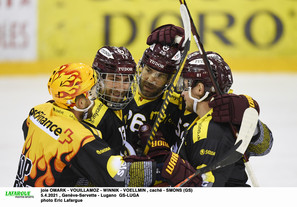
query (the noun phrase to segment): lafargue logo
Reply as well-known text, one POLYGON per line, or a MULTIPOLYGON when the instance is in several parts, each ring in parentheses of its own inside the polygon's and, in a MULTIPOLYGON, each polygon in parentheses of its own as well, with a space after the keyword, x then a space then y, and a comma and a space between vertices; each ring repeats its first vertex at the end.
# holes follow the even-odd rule
POLYGON ((27 190, 21 191, 17 190, 15 191, 7 191, 5 192, 5 196, 9 197, 22 198, 34 198, 34 197, 31 192, 32 191, 25 191, 27 190))

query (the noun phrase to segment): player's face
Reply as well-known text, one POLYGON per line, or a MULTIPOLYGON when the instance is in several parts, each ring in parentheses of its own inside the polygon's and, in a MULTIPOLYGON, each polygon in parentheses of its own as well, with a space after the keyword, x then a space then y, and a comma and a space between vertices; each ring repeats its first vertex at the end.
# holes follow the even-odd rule
POLYGON ((104 85, 105 90, 105 94, 106 98, 113 102, 118 102, 116 103, 122 102, 128 91, 130 87, 130 79, 129 75, 117 74, 107 74, 104 82, 105 86, 104 85))
POLYGON ((160 72, 149 67, 145 65, 142 69, 140 84, 141 93, 145 96, 148 97, 154 97, 158 95, 163 89, 165 85, 168 81, 168 74, 160 72))

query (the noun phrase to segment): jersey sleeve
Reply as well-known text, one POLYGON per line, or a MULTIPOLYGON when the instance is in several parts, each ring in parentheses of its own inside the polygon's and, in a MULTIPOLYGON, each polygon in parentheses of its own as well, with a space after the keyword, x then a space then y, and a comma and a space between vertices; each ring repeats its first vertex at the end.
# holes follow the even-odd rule
POLYGON ((28 133, 28 129, 27 120, 28 119, 24 120, 22 127, 23 134, 24 136, 24 141, 26 138, 28 133))
POLYGON ((267 125, 262 122, 259 119, 257 129, 258 127, 258 132, 252 139, 248 147, 247 151, 250 156, 263 156, 269 153, 272 147, 273 143, 273 136, 271 131, 267 126, 267 125))
POLYGON ((114 152, 104 141, 99 139, 96 139, 84 145, 77 154, 72 160, 71 163, 73 170, 80 175, 87 178, 89 180, 96 186, 112 187, 116 186, 117 187, 124 186, 124 182, 120 182, 115 180, 108 169, 110 160, 112 160, 114 156, 116 156, 114 152))
POLYGON ((156 168, 155 164, 152 160, 129 162, 124 161, 123 157, 119 155, 103 140, 98 137, 90 142, 89 142, 84 145, 73 159, 71 163, 73 170, 79 175, 88 179, 93 185, 101 187, 147 187, 153 184, 155 177, 156 168))

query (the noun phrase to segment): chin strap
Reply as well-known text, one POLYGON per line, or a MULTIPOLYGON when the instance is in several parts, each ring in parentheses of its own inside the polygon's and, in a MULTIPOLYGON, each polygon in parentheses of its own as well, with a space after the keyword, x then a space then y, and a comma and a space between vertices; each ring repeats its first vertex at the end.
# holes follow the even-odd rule
POLYGON ((204 96, 199 99, 192 97, 191 92, 191 87, 189 87, 189 97, 194 101, 193 106, 193 110, 196 114, 197 112, 196 113, 197 105, 200 101, 201 102, 204 101, 208 96, 210 92, 208 90, 204 95, 204 96))
POLYGON ((74 110, 79 112, 83 112, 83 120, 87 118, 88 116, 88 112, 90 108, 94 105, 94 101, 92 100, 89 101, 91 102, 89 106, 83 109, 80 109, 75 106, 73 108, 74 110))

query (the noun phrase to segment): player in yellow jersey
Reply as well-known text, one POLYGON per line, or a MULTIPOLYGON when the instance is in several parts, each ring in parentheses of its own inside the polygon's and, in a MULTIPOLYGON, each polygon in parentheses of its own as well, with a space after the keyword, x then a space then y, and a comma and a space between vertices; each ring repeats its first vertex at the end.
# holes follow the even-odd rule
POLYGON ((54 186, 75 186, 79 178, 83 177, 91 181, 94 186, 129 186, 131 181, 135 186, 148 186, 152 184, 154 179, 155 166, 154 162, 144 159, 140 162, 134 162, 124 161, 102 138, 101 132, 82 123, 82 120, 91 117, 95 98, 97 97, 96 92, 97 74, 91 67, 81 63, 65 64, 55 69, 48 82, 48 92, 52 95, 53 101, 38 105, 31 109, 30 113, 23 126, 25 140, 18 167, 16 179, 14 183, 14 187, 31 186, 39 187, 54 186), (129 169, 133 170, 134 176, 130 178, 129 169), (136 170, 140 170, 139 176, 135 176, 136 170), (134 177, 137 182, 133 181, 134 177))

